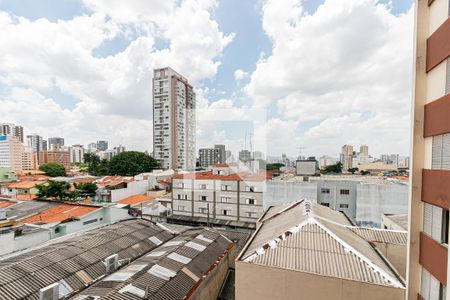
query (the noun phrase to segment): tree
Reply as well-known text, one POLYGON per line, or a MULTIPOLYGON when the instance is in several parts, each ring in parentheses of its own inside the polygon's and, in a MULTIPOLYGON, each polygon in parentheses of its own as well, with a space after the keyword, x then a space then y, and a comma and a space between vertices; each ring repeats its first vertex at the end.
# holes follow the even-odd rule
POLYGON ((57 163, 47 163, 39 166, 39 170, 40 170, 46 173, 44 174, 51 177, 66 176, 66 173, 64 165, 57 163))
POLYGON ((86 183, 75 183, 74 185, 76 189, 79 193, 79 195, 90 196, 95 196, 98 188, 96 184, 93 182, 88 182, 86 183))
POLYGON ((354 174, 360 170, 356 167, 354 168, 349 168, 348 171, 349 172, 353 174, 354 174))
POLYGON ((280 170, 280 168, 285 166, 284 164, 280 163, 271 163, 273 164, 268 164, 266 165, 266 169, 267 171, 280 170))
POLYGON ((326 168, 322 170, 323 175, 324 174, 331 173, 337 174, 338 173, 342 173, 342 163, 339 162, 335 164, 325 167, 326 168))
POLYGON ((154 169, 159 168, 159 163, 152 157, 145 153, 136 151, 127 151, 119 154, 113 157, 109 163, 109 175, 133 176, 141 173, 148 172, 152 171, 154 169))
POLYGON ((50 180, 45 184, 37 185, 38 193, 37 192, 38 197, 45 198, 56 198, 63 201, 66 196, 66 194, 70 187, 70 184, 62 181, 54 181, 50 180))

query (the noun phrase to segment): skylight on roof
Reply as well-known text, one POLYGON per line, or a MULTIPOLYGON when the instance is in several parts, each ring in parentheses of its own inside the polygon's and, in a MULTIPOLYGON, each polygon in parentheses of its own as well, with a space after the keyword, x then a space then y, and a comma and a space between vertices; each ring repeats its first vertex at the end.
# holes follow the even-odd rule
POLYGON ((191 241, 187 243, 186 242, 185 246, 192 248, 198 251, 203 251, 207 248, 206 247, 197 243, 191 241))
POLYGON ((165 280, 169 280, 176 275, 176 272, 156 264, 157 265, 152 266, 148 271, 148 273, 165 280))
POLYGON ((162 241, 157 238, 158 237, 152 236, 148 238, 150 241, 157 245, 163 244, 162 243, 162 241))
POLYGON ((163 246, 174 246, 179 245, 185 242, 186 241, 170 241, 166 242, 163 246))
POLYGON ((127 292, 142 298, 146 297, 145 296, 145 291, 132 285, 133 284, 129 284, 119 290, 119 293, 123 294, 123 293, 127 292))
POLYGON ((201 234, 196 237, 196 238, 203 241, 208 243, 209 244, 213 242, 213 240, 207 238, 201 234))
POLYGON ((175 253, 170 253, 167 257, 171 259, 184 264, 188 264, 191 260, 191 259, 182 255, 175 253))
POLYGON ((146 255, 148 257, 159 257, 165 254, 167 252, 165 251, 154 251, 146 255))

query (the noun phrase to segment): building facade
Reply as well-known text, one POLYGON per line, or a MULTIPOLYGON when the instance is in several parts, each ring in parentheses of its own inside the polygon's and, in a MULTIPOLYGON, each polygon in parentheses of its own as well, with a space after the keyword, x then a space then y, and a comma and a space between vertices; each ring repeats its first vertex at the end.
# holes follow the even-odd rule
POLYGON ((351 145, 344 145, 342 148, 340 157, 340 161, 342 164, 342 171, 348 171, 348 169, 352 168, 353 164, 353 146, 351 145))
POLYGON ((199 166, 203 168, 207 168, 212 165, 215 164, 219 163, 219 149, 215 148, 203 148, 199 149, 199 166))
POLYGON ((48 138, 48 148, 49 150, 53 150, 60 149, 64 147, 64 138, 58 137, 51 137, 53 138, 48 138))
POLYGON ((433 1, 416 1, 414 72, 411 168, 411 180, 409 217, 410 243, 408 269, 408 299, 448 299, 447 287, 450 279, 448 275, 449 258, 448 253, 450 193, 450 53, 450 37, 449 0, 435 0, 433 1))
POLYGON ((44 140, 43 140, 42 136, 35 134, 31 134, 33 135, 27 135, 27 146, 31 148, 33 152, 35 152, 37 156, 38 161, 39 163, 39 152, 48 150, 47 149, 47 142, 44 140))
POLYGON ((214 146, 215 149, 218 149, 218 162, 216 163, 222 163, 220 164, 226 163, 226 157, 227 159, 226 153, 226 149, 225 145, 219 144, 214 146))
POLYGON ((83 145, 76 144, 78 145, 72 145, 74 146, 70 147, 70 162, 73 163, 84 163, 84 158, 85 150, 83 145))
POLYGON ((4 168, 8 169, 13 172, 17 171, 22 170, 23 166, 22 161, 22 157, 24 150, 24 146, 17 137, 13 136, 0 136, 0 168, 4 168))
POLYGON ((239 161, 244 162, 244 163, 251 160, 252 156, 251 158, 251 152, 248 150, 243 150, 239 151, 239 161))
POLYGON ((58 163, 64 165, 66 171, 70 171, 70 152, 68 151, 64 151, 60 150, 52 151, 48 150, 46 151, 42 151, 38 153, 38 158, 39 164, 52 163, 58 163))
POLYGON ((171 169, 194 170, 196 161, 195 130, 195 119, 196 97, 192 87, 189 83, 187 79, 170 68, 166 67, 161 69, 154 69, 153 86, 153 147, 154 157, 160 164, 163 169, 171 169))
POLYGON ((1 135, 8 136, 13 136, 18 138, 21 143, 25 142, 24 141, 24 134, 23 127, 19 125, 17 125, 10 123, 0 123, 0 137, 1 135))
POLYGON ((212 171, 177 175, 173 178, 172 197, 172 210, 174 215, 219 220, 239 221, 255 223, 263 212, 263 192, 265 188, 265 176, 247 176, 236 173, 228 166, 218 165, 217 167, 213 166, 212 171))
POLYGON ((367 145, 361 145, 360 148, 360 153, 358 154, 365 156, 369 156, 369 149, 367 145))
POLYGON ((108 141, 102 140, 96 142, 96 150, 101 151, 106 151, 108 148, 108 141))

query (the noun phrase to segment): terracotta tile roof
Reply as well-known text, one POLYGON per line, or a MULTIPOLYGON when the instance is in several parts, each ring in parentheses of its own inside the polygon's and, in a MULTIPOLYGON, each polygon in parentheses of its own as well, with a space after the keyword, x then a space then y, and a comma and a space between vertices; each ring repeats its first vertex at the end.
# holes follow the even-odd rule
POLYGON ((16 171, 16 175, 18 176, 23 175, 44 175, 45 173, 45 172, 38 170, 19 170, 21 171, 16 171))
POLYGON ((117 203, 126 204, 134 204, 139 203, 153 199, 154 198, 146 195, 138 194, 126 198, 119 201, 117 201, 117 203))
POLYGON ((45 183, 45 181, 23 181, 19 182, 10 183, 7 188, 30 189, 40 184, 45 183))
POLYGON ((38 214, 28 218, 21 221, 25 223, 29 223, 42 222, 46 224, 57 222, 61 222, 72 218, 76 218, 81 217, 89 213, 99 209, 99 207, 80 205, 62 204, 57 206, 43 211, 38 214))
POLYGON ((217 164, 213 164, 212 167, 238 167, 239 165, 235 163, 221 163, 217 164))
POLYGON ((94 181, 98 178, 92 177, 83 177, 81 178, 75 178, 71 180, 72 182, 77 183, 89 183, 94 181))
POLYGON ((16 202, 9 201, 5 200, 0 200, 0 207, 2 207, 2 208, 10 206, 16 204, 16 202))
POLYGON ((185 179, 208 180, 222 180, 227 181, 225 180, 232 181, 236 180, 255 181, 262 181, 266 180, 268 175, 264 173, 256 174, 250 174, 245 172, 229 174, 230 175, 224 175, 212 174, 212 171, 207 171, 203 172, 199 172, 183 174, 179 174, 174 177, 174 179, 185 179))
POLYGON ((133 177, 113 176, 106 176, 100 179, 96 182, 98 186, 102 187, 111 186, 116 186, 123 183, 128 183, 135 180, 134 179, 133 177))
POLYGON ((14 197, 18 200, 25 201, 33 200, 37 198, 38 198, 38 196, 33 194, 19 194, 21 195, 17 195, 14 197))
POLYGON ((21 181, 45 181, 50 179, 51 177, 44 175, 21 175, 17 178, 21 181))

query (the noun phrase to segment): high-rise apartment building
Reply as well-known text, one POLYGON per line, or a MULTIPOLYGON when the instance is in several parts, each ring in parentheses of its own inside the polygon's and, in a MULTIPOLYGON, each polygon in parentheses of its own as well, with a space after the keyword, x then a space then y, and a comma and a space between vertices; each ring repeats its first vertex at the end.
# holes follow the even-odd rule
POLYGON ((214 146, 215 149, 218 149, 218 163, 226 163, 226 149, 225 145, 223 145, 219 144, 214 146))
POLYGON ((203 168, 207 168, 212 165, 215 164, 219 163, 219 149, 215 148, 203 148, 199 149, 199 166, 203 168))
POLYGON ((96 149, 99 151, 106 151, 108 148, 108 141, 102 140, 98 141, 97 141, 96 145, 96 149))
POLYGON ((239 160, 242 162, 246 162, 251 160, 251 152, 248 150, 243 150, 239 151, 239 160))
POLYGON ((412 135, 411 177, 409 218, 410 222, 410 243, 408 267, 408 292, 407 299, 448 299, 447 287, 450 279, 448 275, 449 259, 448 251, 449 231, 450 183, 450 22, 449 13, 450 5, 449 0, 416 1, 414 69, 414 75, 412 135))
POLYGON ((347 171, 348 169, 352 168, 353 164, 353 146, 351 145, 344 145, 342 148, 340 157, 340 161, 342 164, 342 169, 343 171, 347 171))
POLYGON ((361 145, 360 148, 360 155, 364 156, 368 156, 369 154, 369 150, 367 145, 361 145))
POLYGON ((58 137, 51 137, 53 138, 48 138, 48 149, 50 150, 61 149, 64 145, 64 138, 58 137))
POLYGON ((31 148, 31 150, 37 154, 37 157, 39 163, 39 152, 47 150, 47 145, 46 141, 43 140, 42 136, 35 134, 30 134, 32 135, 27 135, 27 146, 31 148), (45 141, 45 146, 44 144, 45 141))
POLYGON ((20 142, 24 143, 24 134, 23 127, 21 126, 10 123, 0 123, 0 137, 1 135, 8 136, 13 136, 18 138, 20 142))
POLYGON ((164 169, 173 169, 194 170, 196 159, 195 132, 195 117, 196 97, 192 87, 189 83, 187 79, 170 68, 154 69, 153 88, 153 147, 154 157, 164 169))
POLYGON ((69 148, 70 154, 70 162, 73 163, 84 163, 84 158, 85 150, 83 145, 76 144, 69 148))
POLYGON ((39 164, 52 163, 58 163, 64 165, 66 171, 69 171, 70 167, 70 155, 69 151, 55 150, 56 151, 48 150, 46 151, 40 151, 38 154, 38 158, 39 164))
POLYGON ((35 170, 37 167, 37 157, 36 152, 33 152, 31 148, 26 146, 22 154, 22 170, 35 170))
POLYGON ((22 155, 24 151, 24 145, 20 142, 19 138, 12 136, 0 136, 0 168, 6 168, 13 172, 17 171, 22 170, 22 155))

